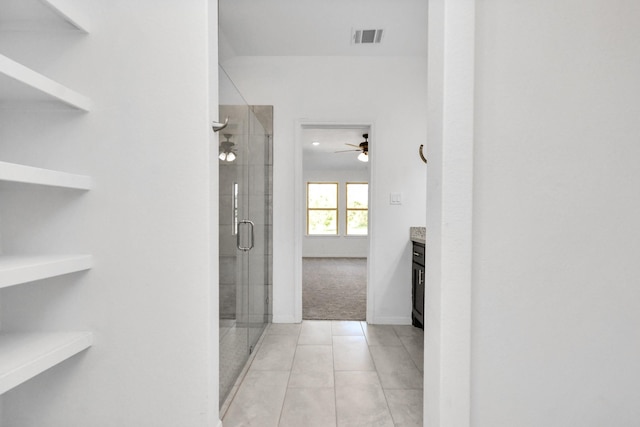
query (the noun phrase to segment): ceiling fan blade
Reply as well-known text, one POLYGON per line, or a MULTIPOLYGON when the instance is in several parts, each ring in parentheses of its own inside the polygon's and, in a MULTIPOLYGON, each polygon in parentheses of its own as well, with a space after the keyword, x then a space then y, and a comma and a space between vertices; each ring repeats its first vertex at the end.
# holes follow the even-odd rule
POLYGON ((360 148, 360 146, 358 145, 347 143, 344 144, 350 146, 357 148, 360 148))
POLYGON ((363 151, 359 149, 355 150, 348 150, 334 151, 334 153, 339 153, 350 152, 354 152, 363 151))

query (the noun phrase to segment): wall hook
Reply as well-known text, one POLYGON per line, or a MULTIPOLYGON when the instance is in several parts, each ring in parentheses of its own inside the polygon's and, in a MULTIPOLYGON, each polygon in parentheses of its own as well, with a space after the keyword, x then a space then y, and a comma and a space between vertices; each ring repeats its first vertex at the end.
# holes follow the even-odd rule
POLYGON ((229 117, 226 117, 224 123, 214 122, 212 122, 212 128, 214 132, 218 132, 226 127, 227 127, 229 121, 229 117))
POLYGON ((419 148, 419 155, 422 160, 425 164, 427 164, 427 160, 424 155, 423 152, 423 144, 421 144, 419 148))

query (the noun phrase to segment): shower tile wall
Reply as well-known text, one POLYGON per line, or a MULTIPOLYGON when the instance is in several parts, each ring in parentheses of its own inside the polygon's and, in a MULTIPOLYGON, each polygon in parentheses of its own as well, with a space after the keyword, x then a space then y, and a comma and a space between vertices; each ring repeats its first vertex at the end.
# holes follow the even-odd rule
POLYGON ((235 319, 236 315, 236 287, 235 280, 236 260, 236 256, 220 256, 219 260, 220 264, 219 304, 220 314, 220 319, 235 319))
POLYGON ((219 167, 220 184, 219 191, 219 259, 219 307, 221 319, 236 319, 237 286, 236 279, 237 270, 236 239, 233 231, 235 227, 233 215, 233 186, 237 179, 237 169, 235 165, 229 165, 221 163, 219 167))

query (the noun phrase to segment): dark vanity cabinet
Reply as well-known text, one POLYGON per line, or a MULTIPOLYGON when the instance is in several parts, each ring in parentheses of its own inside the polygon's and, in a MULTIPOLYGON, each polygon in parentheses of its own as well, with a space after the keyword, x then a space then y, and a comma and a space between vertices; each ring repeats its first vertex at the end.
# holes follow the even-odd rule
POLYGON ((412 283, 412 325, 423 329, 424 321, 423 315, 424 307, 425 283, 425 245, 417 242, 413 242, 412 283))

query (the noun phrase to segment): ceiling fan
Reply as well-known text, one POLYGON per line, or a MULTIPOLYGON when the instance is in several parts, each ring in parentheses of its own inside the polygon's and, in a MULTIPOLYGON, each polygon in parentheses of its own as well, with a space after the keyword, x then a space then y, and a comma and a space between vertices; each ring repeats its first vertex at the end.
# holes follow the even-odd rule
POLYGON ((344 144, 348 146, 354 147, 357 149, 344 150, 334 152, 336 153, 359 151, 362 152, 358 156, 358 160, 364 162, 368 162, 368 136, 370 136, 366 133, 362 135, 365 140, 358 145, 346 143, 344 144))
POLYGON ((220 142, 219 151, 219 159, 223 161, 232 162, 236 159, 236 155, 237 151, 235 148, 235 143, 229 140, 234 135, 230 134, 223 134, 226 140, 220 142))

